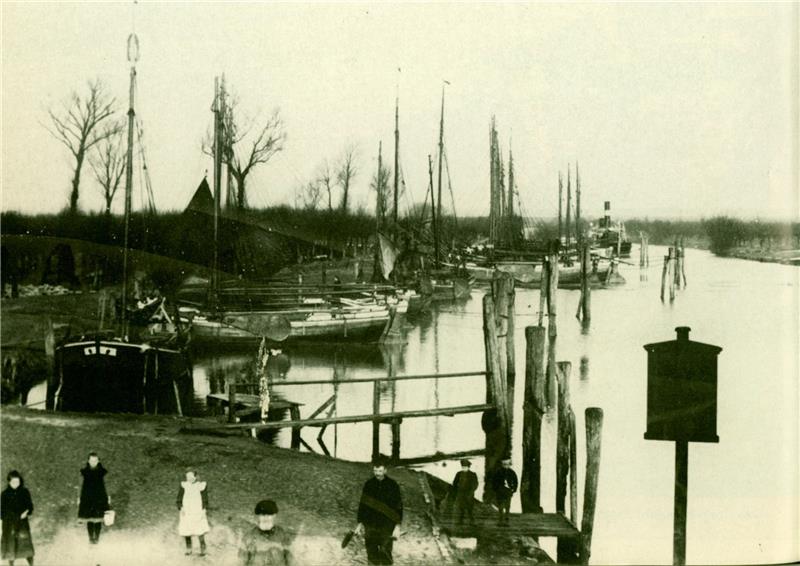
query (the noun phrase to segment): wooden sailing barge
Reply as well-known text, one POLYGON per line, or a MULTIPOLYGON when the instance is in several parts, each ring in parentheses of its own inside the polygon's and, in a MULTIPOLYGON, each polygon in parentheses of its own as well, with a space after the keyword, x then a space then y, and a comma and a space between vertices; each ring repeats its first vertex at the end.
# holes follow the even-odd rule
POLYGON ((182 348, 176 335, 157 337, 148 335, 144 328, 138 329, 130 323, 130 310, 128 306, 128 229, 131 212, 132 175, 133 169, 134 95, 136 74, 135 65, 138 58, 138 39, 134 33, 128 37, 128 59, 131 64, 130 77, 130 102, 128 116, 128 138, 125 193, 125 221, 121 323, 121 333, 115 336, 112 332, 100 332, 66 341, 55 348, 56 373, 55 380, 48 382, 47 400, 53 399, 51 408, 66 411, 147 413, 183 413, 182 408, 190 402, 192 395, 191 363, 182 348), (136 336, 137 330, 142 330, 142 337, 136 336))

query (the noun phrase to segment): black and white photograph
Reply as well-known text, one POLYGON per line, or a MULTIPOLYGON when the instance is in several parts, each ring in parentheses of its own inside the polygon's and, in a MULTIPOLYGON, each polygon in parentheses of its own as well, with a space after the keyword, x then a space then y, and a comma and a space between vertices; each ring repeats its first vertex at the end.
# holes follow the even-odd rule
POLYGON ((6 566, 230 566, 634 564, 776 564, 800 561, 800 2, 339 2, 83 1, 1 1, 0 162, 0 382, 1 565, 6 566))

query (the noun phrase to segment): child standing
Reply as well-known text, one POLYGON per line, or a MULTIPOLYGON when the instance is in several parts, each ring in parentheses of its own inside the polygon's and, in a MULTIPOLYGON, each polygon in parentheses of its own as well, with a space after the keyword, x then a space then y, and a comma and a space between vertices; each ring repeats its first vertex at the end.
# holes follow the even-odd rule
POLYGON ((207 519, 207 484, 197 480, 197 473, 193 470, 188 470, 185 475, 185 481, 181 482, 176 502, 179 510, 179 535, 184 537, 186 546, 185 555, 192 555, 192 536, 197 536, 199 540, 201 557, 206 554, 206 545, 204 536, 210 529, 207 519))
POLYGON ((99 542, 105 512, 110 509, 110 499, 107 493, 104 481, 107 471, 100 462, 98 454, 94 452, 89 452, 87 464, 80 471, 83 478, 79 500, 79 518, 86 520, 88 534, 90 543, 95 544, 99 542))
POLYGON ((468 518, 470 525, 474 525, 473 506, 474 508, 474 494, 478 486, 478 479, 476 474, 471 471, 471 462, 467 459, 461 459, 461 470, 456 475, 454 479, 450 490, 450 494, 454 499, 455 507, 458 519, 458 524, 463 523, 465 514, 468 518))

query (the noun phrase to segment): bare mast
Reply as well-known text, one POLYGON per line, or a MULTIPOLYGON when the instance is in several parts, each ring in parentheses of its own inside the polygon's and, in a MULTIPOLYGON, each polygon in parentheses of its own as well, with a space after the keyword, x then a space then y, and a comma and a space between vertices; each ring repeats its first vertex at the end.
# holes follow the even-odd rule
POLYGON ((214 310, 218 307, 219 270, 219 235, 220 213, 221 183, 221 162, 223 149, 221 145, 221 124, 224 110, 218 78, 215 78, 215 90, 212 111, 214 115, 213 150, 214 161, 213 194, 214 202, 213 223, 214 239, 213 254, 211 299, 214 310))
POLYGON ((394 196, 393 220, 395 233, 397 232, 398 212, 398 200, 399 178, 399 94, 396 98, 395 119, 395 129, 394 133, 395 137, 394 168, 394 196))
POLYGON ((429 167, 429 183, 431 195, 432 223, 432 228, 434 236, 434 256, 436 259, 436 266, 438 267, 439 248, 438 233, 438 226, 436 210, 437 203, 435 200, 435 195, 433 183, 433 167, 431 154, 428 155, 429 167))
POLYGON ((581 201, 581 192, 579 172, 579 167, 576 161, 576 213, 575 217, 576 231, 576 241, 580 243, 582 240, 582 233, 580 223, 581 201))
MULTIPOLYGON (((433 225, 437 228, 441 220, 442 188, 442 172, 443 150, 443 134, 444 112, 444 84, 442 87, 441 109, 440 120, 439 143, 438 170, 437 206, 436 211, 437 222, 433 225)), ((439 240, 438 229, 434 233, 435 241, 435 265, 438 269, 440 261, 439 240)))
POLYGON ((129 230, 131 210, 132 190, 134 121, 135 117, 134 102, 136 71, 135 66, 139 56, 139 46, 138 37, 133 32, 128 36, 127 57, 131 64, 130 75, 127 144, 124 225, 123 276, 121 325, 123 337, 128 335, 128 307, 127 303, 128 287, 128 264, 129 230))
POLYGON ((568 254, 571 241, 571 170, 568 163, 568 175, 567 190, 566 213, 566 223, 565 227, 566 243, 566 247, 568 254))

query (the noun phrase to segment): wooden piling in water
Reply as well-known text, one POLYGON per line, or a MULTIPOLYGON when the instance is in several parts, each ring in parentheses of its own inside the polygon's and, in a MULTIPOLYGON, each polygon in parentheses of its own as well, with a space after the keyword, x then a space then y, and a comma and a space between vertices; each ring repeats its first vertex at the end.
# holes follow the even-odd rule
MULTIPOLYGON (((291 433, 291 448, 295 450, 299 450, 301 442, 301 427, 293 427, 291 433)), ((291 420, 296 421, 301 420, 300 415, 299 406, 293 403, 290 407, 290 416, 291 420)))
POLYGON ((577 515, 577 494, 578 490, 577 465, 577 444, 575 415, 570 405, 568 409, 569 447, 569 490, 570 512, 570 518, 575 525, 578 520, 577 515))
POLYGON ((526 366, 523 408, 522 471, 520 487, 521 504, 523 513, 541 513, 541 433, 542 419, 546 406, 544 395, 544 346, 546 329, 542 326, 530 326, 525 328, 526 346, 526 366))
MULTIPOLYGON (((506 287, 507 299, 507 318, 506 341, 506 354, 507 358, 506 369, 506 378, 508 398, 508 402, 510 409, 510 416, 513 420, 513 412, 515 391, 516 369, 515 334, 515 280, 511 274, 507 274, 507 278, 508 282, 506 287)), ((513 423, 510 423, 510 427, 513 427, 513 423)))
MULTIPOLYGON (((374 462, 380 455, 380 422, 376 420, 372 422, 372 458, 374 462)), ((373 384, 373 409, 372 414, 377 416, 380 412, 380 398, 379 381, 375 381, 373 384)))
POLYGON ((401 427, 402 419, 397 418, 392 420, 391 424, 392 438, 392 444, 391 455, 392 461, 397 462, 400 458, 400 443, 401 439, 400 432, 401 427))
MULTIPOLYGON (((491 287, 495 310, 495 319, 497 339, 497 352, 501 375, 507 379, 508 373, 508 304, 509 295, 507 290, 511 279, 510 274, 500 273, 499 271, 495 271, 491 287)), ((508 395, 510 393, 506 382, 505 390, 508 395)))
POLYGON ((587 443, 586 454, 586 467, 583 502, 583 511, 581 527, 582 539, 582 553, 581 560, 582 564, 588 564, 591 554, 591 546, 596 505, 601 452, 601 441, 603 418, 603 409, 595 407, 588 407, 585 412, 586 439, 587 443))
POLYGON ((591 319, 591 298, 590 271, 591 255, 588 242, 584 242, 581 247, 580 268, 581 295, 579 301, 578 309, 576 315, 578 319, 587 322, 591 319))
POLYGON ((557 310, 556 299, 559 275, 558 271, 558 254, 554 253, 549 256, 549 274, 547 289, 548 325, 548 333, 551 338, 557 336, 557 310))
POLYGON ((490 479, 500 460, 510 451, 509 424, 510 420, 508 414, 506 383, 505 377, 501 373, 497 341, 495 306, 491 295, 487 293, 483 298, 483 324, 486 366, 486 380, 487 404, 492 404, 495 408, 484 413, 482 420, 482 425, 485 435, 485 461, 484 502, 491 502, 494 496, 490 479))
POLYGON ((681 251, 679 245, 679 240, 676 238, 674 245, 675 254, 674 259, 674 265, 675 267, 673 275, 674 285, 677 289, 681 289, 681 251))
POLYGON ((567 479, 569 468, 569 422, 568 417, 569 395, 569 378, 571 371, 571 362, 565 361, 558 361, 557 368, 558 396, 557 401, 557 440, 556 463, 556 495, 555 508, 557 512, 566 513, 567 479))
POLYGON ((542 264, 542 270, 540 278, 539 292, 539 302, 538 325, 543 327, 544 319, 544 314, 546 302, 547 288, 547 284, 549 281, 549 259, 543 259, 542 264))
POLYGON ((669 248, 668 255, 664 256, 664 260, 662 268, 661 287, 660 298, 662 302, 664 302, 665 296, 665 292, 671 264, 672 260, 672 248, 669 248))
MULTIPOLYGON (((571 521, 576 525, 578 524, 577 513, 577 456, 575 426, 575 416, 569 403, 569 399, 567 399, 566 416, 568 436, 569 434, 568 445, 569 493, 570 512, 569 516, 571 521)), ((580 539, 559 538, 557 544, 557 559, 558 563, 567 564, 575 564, 580 563, 582 545, 580 539)))
POLYGON ((680 246, 680 268, 681 276, 683 280, 683 285, 684 289, 687 285, 687 282, 685 272, 685 249, 682 237, 681 239, 680 246))
POLYGON ((677 271, 676 266, 677 258, 676 260, 675 248, 669 248, 669 265, 668 274, 670 297, 670 302, 674 301, 675 297, 675 279, 672 274, 677 271))

